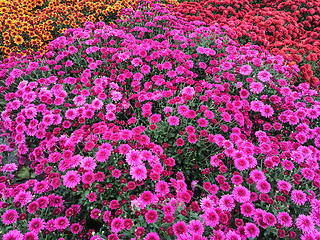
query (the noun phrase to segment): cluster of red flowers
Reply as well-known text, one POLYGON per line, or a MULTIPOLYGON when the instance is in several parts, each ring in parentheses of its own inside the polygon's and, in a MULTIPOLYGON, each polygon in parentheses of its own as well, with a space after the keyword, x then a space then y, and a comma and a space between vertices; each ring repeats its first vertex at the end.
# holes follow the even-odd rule
POLYGON ((308 81, 312 86, 316 87, 319 82, 319 76, 317 73, 320 65, 315 63, 318 60, 320 51, 319 47, 320 43, 318 39, 319 35, 319 3, 315 1, 298 0, 292 1, 274 1, 266 0, 259 3, 247 0, 236 1, 224 0, 205 0, 198 2, 183 2, 173 10, 182 13, 187 20, 192 21, 196 20, 203 21, 211 25, 217 24, 230 26, 237 34, 237 39, 240 44, 246 44, 248 41, 259 45, 274 54, 282 55, 287 60, 289 65, 293 62, 297 63, 301 67, 308 64, 312 67, 307 72, 305 67, 301 69, 301 81, 308 81))

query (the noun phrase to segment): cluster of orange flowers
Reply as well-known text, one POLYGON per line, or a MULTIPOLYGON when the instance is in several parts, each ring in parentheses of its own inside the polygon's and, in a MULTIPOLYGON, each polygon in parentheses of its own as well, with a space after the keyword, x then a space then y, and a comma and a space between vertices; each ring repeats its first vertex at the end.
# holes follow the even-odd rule
POLYGON ((112 22, 121 9, 126 8, 131 8, 137 5, 137 0, 48 0, 36 0, 32 1, 24 0, 0 0, 0 60, 8 57, 12 52, 28 54, 39 51, 42 53, 45 52, 46 47, 50 41, 57 37, 62 35, 66 29, 71 28, 83 27, 83 23, 90 21, 94 23, 99 21, 112 22))

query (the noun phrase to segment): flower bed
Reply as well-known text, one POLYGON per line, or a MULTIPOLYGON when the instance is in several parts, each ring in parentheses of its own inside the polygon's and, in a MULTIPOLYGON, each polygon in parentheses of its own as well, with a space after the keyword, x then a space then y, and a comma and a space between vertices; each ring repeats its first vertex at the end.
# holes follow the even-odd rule
MULTIPOLYGON (((90 21, 94 23, 101 21, 108 23, 114 21, 120 10, 128 7, 133 8, 136 6, 136 0, 113 0, 109 1, 103 0, 99 1, 91 0, 84 0, 76 1, 72 0, 60 1, 49 0, 43 1, 19 1, 5 0, 0 3, 0 60, 7 58, 12 54, 16 53, 26 55, 39 51, 43 54, 46 50, 46 47, 50 41, 62 35, 66 29, 82 27, 85 22, 90 21)), ((178 3, 174 0, 165 1, 163 2, 175 5, 178 3)))
POLYGON ((7 104, 1 111, 1 131, 9 135, 8 145, 0 145, 3 159, 16 148, 20 164, 2 164, 0 182, 0 207, 1 235, 3 239, 171 239, 306 239, 320 236, 317 228, 320 224, 319 187, 320 130, 319 125, 320 108, 318 91, 311 90, 305 82, 296 86, 288 84, 298 76, 298 65, 287 66, 282 56, 273 56, 257 45, 241 46, 235 39, 235 33, 230 28, 215 26, 206 27, 202 21, 188 22, 157 4, 141 4, 136 11, 128 9, 121 13, 122 17, 112 24, 86 22, 83 28, 67 29, 63 35, 50 43, 44 55, 37 54, 33 57, 12 57, 1 65, 1 100, 7 104), (39 178, 20 183, 13 182, 15 170, 30 166, 39 178))
POLYGON ((298 83, 306 81, 316 88, 319 83, 319 66, 317 62, 319 52, 319 42, 318 38, 319 30, 319 21, 318 17, 319 5, 316 1, 263 1, 259 4, 255 1, 244 1, 214 0, 210 1, 204 0, 199 2, 185 2, 180 4, 172 10, 182 13, 188 20, 200 20, 213 25, 217 23, 231 27, 238 35, 238 40, 240 44, 245 44, 249 41, 260 46, 265 48, 272 53, 282 55, 286 60, 296 62, 301 67, 307 64, 311 66, 309 72, 302 69, 301 78, 298 83))

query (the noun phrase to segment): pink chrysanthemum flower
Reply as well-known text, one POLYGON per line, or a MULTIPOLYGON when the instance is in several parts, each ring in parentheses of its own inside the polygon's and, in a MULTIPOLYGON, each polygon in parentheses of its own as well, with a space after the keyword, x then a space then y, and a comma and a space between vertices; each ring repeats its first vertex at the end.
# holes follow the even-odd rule
POLYGON ((157 218, 158 220, 158 215, 156 211, 154 210, 149 210, 145 215, 146 222, 149 224, 156 222, 157 218))
POLYGON ((219 201, 219 205, 222 210, 225 211, 230 211, 235 207, 235 203, 233 197, 230 195, 223 195, 220 199, 219 201))
POLYGON ((121 231, 121 230, 125 228, 124 223, 124 219, 120 218, 114 218, 111 223, 111 230, 113 233, 117 233, 121 231))
POLYGON ((5 225, 9 225, 16 222, 16 221, 18 217, 18 212, 15 210, 10 209, 8 210, 4 213, 3 213, 1 217, 2 217, 2 221, 5 225))
POLYGON ((215 227, 219 222, 219 216, 215 210, 216 209, 207 209, 202 217, 206 225, 211 227, 215 227))
POLYGON ((98 219, 99 218, 101 214, 101 210, 97 209, 93 209, 90 214, 90 217, 93 219, 98 219))
POLYGON ((274 112, 273 108, 269 105, 264 105, 260 111, 261 115, 261 116, 266 117, 268 118, 272 116, 274 112))
POLYGON ((137 166, 142 164, 142 159, 141 152, 137 150, 131 150, 126 156, 126 160, 129 165, 132 166, 137 166))
POLYGON ((15 196, 14 199, 14 203, 19 202, 21 203, 21 207, 25 206, 28 203, 32 201, 33 197, 34 196, 30 193, 32 192, 27 191, 28 192, 22 192, 15 196))
POLYGON ((272 76, 268 71, 264 70, 263 70, 259 72, 258 75, 258 79, 263 82, 269 81, 272 76))
POLYGON ((248 76, 249 75, 250 75, 253 70, 251 66, 249 65, 242 65, 240 68, 240 74, 248 76))
POLYGON ((139 199, 141 200, 144 205, 148 205, 153 202, 154 198, 153 194, 149 191, 146 191, 142 193, 139 199))
POLYGON ((250 104, 250 107, 252 111, 257 112, 258 112, 262 109, 264 105, 261 101, 257 100, 254 100, 256 101, 252 101, 250 104))
POLYGON ((259 181, 256 186, 259 191, 263 193, 267 193, 271 190, 271 186, 270 186, 269 182, 265 181, 259 181))
POLYGON ((256 238, 258 236, 259 236, 260 229, 259 231, 259 229, 255 224, 251 223, 246 223, 245 228, 244 226, 244 230, 246 237, 250 238, 251 236, 253 239, 256 238))
POLYGON ((73 100, 75 105, 79 107, 84 104, 86 103, 86 99, 85 96, 79 95, 73 98, 73 100))
POLYGON ((84 227, 80 224, 78 223, 74 223, 70 226, 70 230, 73 234, 77 234, 81 232, 83 228, 84 227))
POLYGON ((60 217, 56 219, 55 218, 55 223, 56 229, 66 229, 70 224, 69 225, 69 220, 65 217, 60 217))
POLYGON ((233 231, 230 231, 225 235, 226 239, 227 240, 240 240, 242 239, 240 235, 233 231))
POLYGON ((145 240, 160 240, 160 238, 158 234, 154 232, 149 232, 151 233, 148 233, 144 239, 145 240))
POLYGON ((232 194, 234 198, 237 202, 243 203, 249 201, 250 199, 250 191, 246 188, 242 186, 236 186, 233 191, 232 194))
POLYGON ((73 171, 68 171, 63 177, 63 184, 68 188, 73 188, 79 184, 80 182, 81 177, 80 176, 77 171, 71 170, 73 171))
POLYGON ((22 239, 27 240, 38 240, 39 239, 37 234, 33 232, 28 232, 24 234, 24 238, 22 239))
POLYGON ((175 116, 170 116, 168 119, 169 124, 174 126, 178 126, 179 124, 179 118, 175 116))
POLYGON ((191 134, 188 136, 188 140, 190 143, 194 143, 195 144, 198 140, 196 136, 197 135, 191 134))
POLYGON ((185 233, 187 233, 187 227, 186 223, 182 221, 178 221, 177 223, 173 225, 173 230, 176 236, 179 236, 185 233))
POLYGON ((168 183, 162 180, 160 181, 158 181, 155 186, 155 190, 158 195, 160 196, 164 196, 170 192, 169 186, 168 183))
POLYGON ((292 225, 292 219, 290 215, 286 212, 279 212, 277 218, 279 223, 285 227, 291 227, 292 225))
POLYGON ((246 217, 252 217, 250 216, 254 215, 255 211, 255 208, 253 204, 249 202, 247 203, 245 203, 241 205, 240 209, 242 214, 246 217))
POLYGON ((258 170, 253 170, 250 172, 250 176, 253 180, 253 181, 257 183, 257 182, 266 180, 266 178, 263 172, 258 170))
POLYGON ((204 228, 202 223, 198 220, 191 220, 189 223, 188 227, 188 231, 190 234, 194 236, 195 235, 202 235, 204 231, 204 228))
POLYGON ((93 100, 91 104, 92 108, 96 110, 100 110, 103 106, 104 105, 102 101, 97 98, 93 100))
POLYGON ((147 177, 147 170, 145 166, 143 165, 139 165, 137 166, 131 166, 130 170, 130 174, 135 181, 142 181, 146 179, 147 177))
POLYGON ((33 232, 38 233, 45 228, 45 223, 43 219, 39 218, 33 218, 33 219, 29 221, 28 227, 29 231, 33 232))
POLYGON ((18 166, 14 163, 8 163, 10 164, 5 164, 2 168, 1 170, 4 172, 13 172, 17 170, 18 168, 18 166))
POLYGON ((240 171, 243 171, 249 168, 249 163, 246 158, 238 158, 234 160, 235 167, 240 171))
POLYGON ((81 161, 80 168, 81 166, 84 170, 88 170, 93 171, 97 165, 94 159, 90 157, 84 157, 81 161))
POLYGON ((208 125, 208 121, 206 119, 202 118, 198 119, 197 123, 198 123, 200 127, 207 127, 208 125))
POLYGON ((286 181, 282 180, 279 180, 277 184, 279 190, 281 191, 285 190, 289 192, 290 191, 292 187, 290 183, 286 181))
POLYGON ((217 204, 213 204, 215 203, 209 198, 211 197, 204 197, 206 198, 202 198, 200 202, 200 205, 203 210, 204 211, 208 210, 214 207, 217 204))
POLYGON ((91 202, 95 202, 97 199, 97 194, 94 192, 92 192, 88 194, 87 197, 90 203, 91 202))
POLYGON ((104 162, 108 159, 111 154, 111 151, 107 149, 104 149, 100 148, 98 152, 96 154, 96 160, 99 162, 104 162))
POLYGON ((299 206, 304 205, 307 200, 306 194, 301 190, 293 190, 291 193, 291 198, 294 203, 299 206))
POLYGON ((86 184, 86 183, 88 184, 92 184, 95 180, 94 173, 91 171, 87 171, 89 172, 85 172, 82 176, 81 179, 82 177, 82 182, 86 184))
POLYGON ((181 90, 181 94, 184 95, 184 94, 189 96, 193 96, 194 93, 195 95, 195 91, 193 87, 185 87, 185 88, 181 90))
POLYGON ((2 239, 5 240, 23 240, 24 238, 20 231, 15 229, 16 230, 12 230, 2 236, 2 239))
POLYGON ((297 219, 296 218, 296 223, 297 227, 303 231, 305 233, 310 233, 314 231, 315 230, 315 226, 313 221, 311 217, 310 216, 302 215, 303 214, 299 215, 297 219))
POLYGON ((250 84, 250 91, 256 94, 258 94, 262 92, 264 88, 262 83, 260 82, 254 82, 250 84))

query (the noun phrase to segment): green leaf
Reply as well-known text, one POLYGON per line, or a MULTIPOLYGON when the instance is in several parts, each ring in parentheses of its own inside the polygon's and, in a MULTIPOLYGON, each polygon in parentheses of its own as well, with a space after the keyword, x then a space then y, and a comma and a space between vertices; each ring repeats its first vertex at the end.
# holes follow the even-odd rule
POLYGON ((18 169, 15 173, 16 174, 14 174, 18 181, 19 180, 30 179, 30 167, 28 166, 23 166, 23 167, 18 169))

